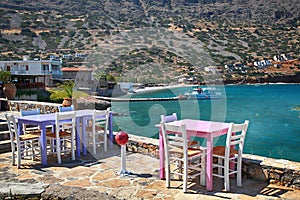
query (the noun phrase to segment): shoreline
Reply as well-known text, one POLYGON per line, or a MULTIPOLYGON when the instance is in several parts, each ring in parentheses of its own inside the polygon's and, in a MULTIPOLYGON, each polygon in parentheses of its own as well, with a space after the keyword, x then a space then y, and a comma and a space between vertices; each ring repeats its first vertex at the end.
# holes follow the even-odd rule
MULTIPOLYGON (((176 88, 193 87, 200 87, 217 86, 234 86, 251 85, 288 85, 295 85, 300 84, 300 83, 288 83, 282 82, 274 83, 270 82, 272 83, 255 83, 237 84, 216 84, 198 85, 180 84, 175 85, 159 86, 147 87, 140 89, 136 89, 132 90, 135 92, 132 94, 136 93, 140 94, 144 93, 153 92, 170 89, 176 88)), ((133 93, 130 93, 126 95, 130 95, 133 93)))

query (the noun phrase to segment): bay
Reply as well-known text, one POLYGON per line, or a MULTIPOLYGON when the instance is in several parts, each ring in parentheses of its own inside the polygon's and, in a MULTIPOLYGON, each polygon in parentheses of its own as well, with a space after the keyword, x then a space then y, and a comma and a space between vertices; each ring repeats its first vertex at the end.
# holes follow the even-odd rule
MULTIPOLYGON (((244 153, 254 154, 268 157, 291 160, 300 162, 300 112, 293 109, 300 104, 300 84, 268 84, 264 85, 229 85, 219 88, 223 94, 223 98, 214 100, 157 101, 137 102, 112 102, 112 111, 127 114, 124 116, 114 117, 114 131, 123 130, 131 134, 155 138, 158 138, 158 129, 154 126, 160 122, 160 114, 169 115, 176 111, 179 119, 185 118, 240 123, 247 119, 251 122, 250 123, 245 142, 244 153)), ((151 92, 135 94, 131 96, 132 98, 143 97, 147 98, 164 97, 175 97, 193 89, 190 87, 180 87, 151 92)), ((216 145, 224 143, 226 137, 222 137, 214 141, 216 145)), ((199 140, 203 146, 204 144, 203 140, 199 140)))

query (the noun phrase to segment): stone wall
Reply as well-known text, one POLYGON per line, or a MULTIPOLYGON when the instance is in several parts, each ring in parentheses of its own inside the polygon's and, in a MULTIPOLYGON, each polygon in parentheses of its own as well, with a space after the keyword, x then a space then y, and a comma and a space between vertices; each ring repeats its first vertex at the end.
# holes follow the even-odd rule
POLYGON ((27 110, 40 108, 41 113, 45 114, 46 113, 51 113, 58 112, 58 106, 62 105, 60 104, 54 103, 50 103, 33 101, 29 101, 19 100, 21 101, 15 100, 7 100, 8 109, 11 111, 14 111, 27 110))
MULTIPOLYGON (((260 156, 248 154, 243 154, 243 177, 246 178, 257 180, 279 185, 300 189, 300 163, 281 159, 276 159, 260 156)), ((127 145, 127 149, 129 152, 133 152, 145 154, 149 155, 153 157, 159 158, 159 143, 158 139, 153 139, 139 136, 129 135, 129 141, 127 145)))
MULTIPOLYGON (((61 104, 56 103, 40 102, 34 101, 14 100, 8 100, 4 98, 0 98, 1 104, 1 110, 6 111, 4 110, 14 111, 27 110, 40 108, 41 113, 45 114, 46 113, 51 113, 58 112, 58 108, 61 104)), ((96 99, 91 97, 85 97, 74 100, 73 99, 73 103, 75 110, 87 109, 91 109, 104 110, 111 106, 110 102, 105 101, 96 99)))

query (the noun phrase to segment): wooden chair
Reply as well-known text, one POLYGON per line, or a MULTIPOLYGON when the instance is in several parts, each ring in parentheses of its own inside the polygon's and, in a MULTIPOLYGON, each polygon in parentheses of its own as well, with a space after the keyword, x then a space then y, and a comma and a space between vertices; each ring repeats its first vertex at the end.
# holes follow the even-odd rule
POLYGON ((200 178, 200 183, 205 186, 205 159, 206 153, 205 149, 189 148, 187 140, 188 141, 186 129, 185 125, 178 126, 170 125, 166 124, 165 122, 161 121, 161 125, 162 133, 164 141, 165 163, 166 169, 166 186, 170 188, 170 178, 171 174, 179 175, 178 176, 183 178, 183 192, 187 192, 187 186, 188 178, 192 179, 196 177, 200 178))
POLYGON ((87 140, 88 144, 92 143, 93 149, 93 154, 97 154, 96 150, 99 145, 104 144, 104 150, 106 153, 107 149, 107 138, 109 119, 110 108, 107 108, 107 110, 94 110, 93 113, 92 123, 90 127, 87 127, 86 132, 87 130, 87 140))
POLYGON ((40 144, 40 135, 32 134, 31 135, 29 131, 26 135, 19 135, 17 126, 16 121, 14 117, 14 115, 5 114, 10 134, 11 143, 12 155, 12 162, 14 166, 15 164, 15 160, 17 156, 17 167, 20 168, 21 164, 21 159, 23 159, 26 157, 30 157, 34 160, 35 156, 40 155, 41 151, 40 144))
MULTIPOLYGON (((40 134, 40 128, 39 126, 29 125, 23 124, 23 131, 25 135, 28 131, 29 132, 32 134, 40 134), (35 132, 35 133, 33 132, 34 130, 35 132)), ((20 110, 21 116, 25 116, 38 115, 40 114, 40 109, 38 108, 39 109, 27 110, 20 110)))
POLYGON ((248 128, 249 122, 247 119, 243 124, 237 124, 231 123, 227 133, 226 146, 217 146, 213 148, 213 157, 218 158, 218 164, 213 164, 213 168, 218 168, 218 174, 213 173, 213 176, 219 177, 224 179, 224 183, 225 191, 230 191, 229 176, 233 174, 237 174, 237 186, 242 187, 242 176, 241 172, 242 166, 242 155, 245 139, 246 133, 248 128), (236 166, 232 170, 229 165, 233 162, 236 166), (233 148, 237 146, 237 149, 233 148))
POLYGON ((71 152, 72 161, 73 160, 75 160, 75 133, 76 113, 74 112, 57 112, 59 113, 55 113, 55 132, 50 132, 46 134, 47 138, 52 140, 49 141, 54 141, 52 145, 53 149, 54 147, 56 151, 57 152, 53 152, 57 154, 58 164, 61 164, 61 153, 67 154, 65 153, 70 152, 71 152))

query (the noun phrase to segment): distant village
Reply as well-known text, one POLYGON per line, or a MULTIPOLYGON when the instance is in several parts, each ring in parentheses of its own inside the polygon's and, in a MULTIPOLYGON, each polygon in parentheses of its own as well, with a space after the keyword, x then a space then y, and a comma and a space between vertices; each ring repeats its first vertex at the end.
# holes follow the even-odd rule
MULTIPOLYGON (((82 53, 76 53, 72 54, 50 55, 48 60, 36 59, 30 60, 29 56, 24 56, 22 60, 0 61, 0 69, 6 71, 11 71, 12 79, 18 88, 23 89, 27 88, 44 87, 52 87, 59 83, 72 80, 77 83, 76 87, 90 91, 96 91, 99 87, 103 87, 103 83, 99 83, 99 80, 95 80, 94 75, 94 69, 85 67, 84 64, 70 67, 62 67, 64 62, 72 61, 74 58, 83 60, 89 55, 82 53)), ((227 64, 223 66, 207 66, 203 68, 205 73, 217 74, 217 73, 221 74, 224 78, 231 76, 235 77, 236 74, 241 76, 249 74, 250 71, 258 71, 268 73, 280 72, 289 74, 300 71, 300 64, 299 60, 293 58, 287 54, 281 54, 273 56, 273 59, 265 59, 254 62, 250 64, 237 63, 231 64, 227 64)), ((184 75, 178 78, 177 83, 194 84, 198 84, 197 79, 191 75, 188 77, 184 75)), ((106 87, 110 87, 107 84, 106 87)))

